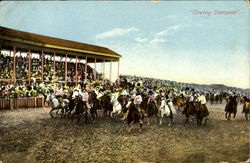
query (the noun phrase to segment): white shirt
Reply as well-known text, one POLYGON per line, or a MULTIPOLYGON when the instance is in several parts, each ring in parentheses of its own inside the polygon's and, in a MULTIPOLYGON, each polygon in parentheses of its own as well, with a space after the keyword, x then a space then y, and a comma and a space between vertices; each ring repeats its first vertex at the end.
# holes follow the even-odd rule
POLYGON ((78 93, 82 96, 82 101, 87 102, 88 102, 88 98, 89 98, 88 92, 82 92, 78 93))
POLYGON ((135 95, 134 102, 135 106, 137 104, 141 104, 142 100, 142 99, 141 95, 137 95, 136 97, 135 95))
POLYGON ((202 104, 206 104, 206 99, 204 95, 202 95, 198 97, 198 99, 201 103, 202 104))

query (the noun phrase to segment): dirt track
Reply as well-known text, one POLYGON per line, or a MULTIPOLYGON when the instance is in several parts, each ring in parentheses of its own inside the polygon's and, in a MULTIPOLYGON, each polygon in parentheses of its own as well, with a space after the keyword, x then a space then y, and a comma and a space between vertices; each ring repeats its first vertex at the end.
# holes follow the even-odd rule
POLYGON ((79 126, 66 120, 57 118, 53 119, 49 117, 49 109, 22 109, 10 111, 0 111, 0 162, 6 163, 23 162, 121 162, 166 162, 185 163, 192 162, 196 163, 207 162, 217 163, 222 162, 242 162, 250 158, 250 121, 246 121, 241 113, 242 109, 241 105, 238 106, 238 112, 236 120, 228 121, 224 118, 224 105, 218 105, 208 106, 210 113, 209 120, 207 126, 197 126, 194 121, 185 126, 183 125, 184 117, 180 116, 176 117, 173 127, 167 127, 166 123, 162 126, 158 126, 155 120, 151 126, 144 125, 143 131, 140 135, 137 129, 139 125, 134 125, 131 135, 126 134, 126 124, 118 120, 111 120, 108 118, 100 118, 96 123, 84 124, 79 126))

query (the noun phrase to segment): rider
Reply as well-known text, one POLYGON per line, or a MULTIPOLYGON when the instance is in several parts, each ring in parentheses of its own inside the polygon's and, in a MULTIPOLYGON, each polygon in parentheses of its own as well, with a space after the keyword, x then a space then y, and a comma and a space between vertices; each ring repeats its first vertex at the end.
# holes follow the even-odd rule
POLYGON ((142 99, 142 95, 141 97, 140 91, 138 88, 136 91, 136 95, 134 99, 134 103, 135 107, 138 112, 139 116, 139 123, 142 124, 143 123, 142 119, 141 104, 143 100, 142 99))
POLYGON ((88 102, 89 96, 87 91, 85 90, 87 89, 83 89, 81 93, 81 90, 79 93, 82 98, 83 103, 86 107, 90 108, 89 107, 88 104, 89 106, 88 102))
POLYGON ((156 108, 157 108, 156 105, 156 96, 153 92, 153 91, 150 90, 149 93, 148 104, 152 103, 155 107, 156 108))
POLYGON ((133 95, 132 94, 127 104, 126 105, 127 110, 122 119, 120 120, 126 120, 130 109, 132 103, 133 103, 135 96, 133 95))
POLYGON ((201 103, 201 109, 203 109, 207 114, 208 112, 208 110, 206 104, 206 98, 203 92, 201 92, 199 98, 198 96, 198 101, 202 102, 201 103))

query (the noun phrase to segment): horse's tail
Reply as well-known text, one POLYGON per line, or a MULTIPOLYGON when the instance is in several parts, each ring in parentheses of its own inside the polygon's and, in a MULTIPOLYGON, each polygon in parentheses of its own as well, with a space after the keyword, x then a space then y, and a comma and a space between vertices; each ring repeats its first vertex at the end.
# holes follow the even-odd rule
POLYGON ((170 118, 173 118, 174 117, 173 112, 171 108, 172 107, 169 107, 170 113, 170 118))

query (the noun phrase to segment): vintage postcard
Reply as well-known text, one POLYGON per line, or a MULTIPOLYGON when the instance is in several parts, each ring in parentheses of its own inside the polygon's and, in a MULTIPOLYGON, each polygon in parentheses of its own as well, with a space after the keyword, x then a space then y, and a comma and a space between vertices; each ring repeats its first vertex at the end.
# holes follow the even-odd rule
POLYGON ((248 0, 222 1, 167 1, 152 0, 148 1, 0 1, 0 163, 23 163, 52 162, 59 163, 171 163, 250 163, 250 45, 250 5, 248 0))

